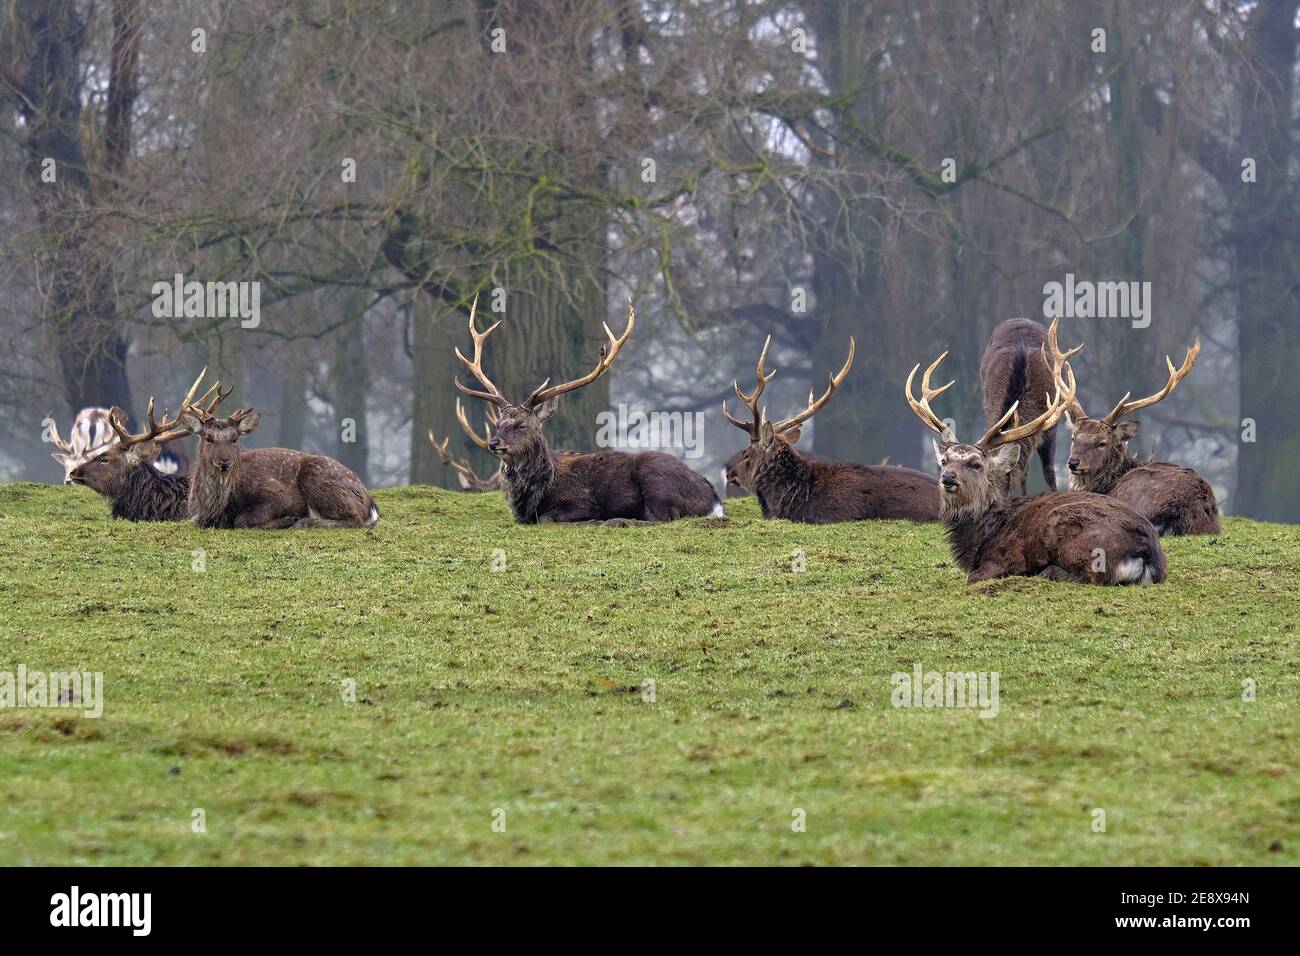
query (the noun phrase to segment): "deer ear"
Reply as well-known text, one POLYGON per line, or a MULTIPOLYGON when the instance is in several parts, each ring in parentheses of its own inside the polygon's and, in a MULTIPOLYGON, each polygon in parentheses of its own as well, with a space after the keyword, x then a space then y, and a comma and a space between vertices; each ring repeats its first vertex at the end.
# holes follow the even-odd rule
POLYGON ((988 457, 993 470, 997 473, 1002 474, 1008 473, 1013 469, 1020 459, 1020 447, 1016 444, 1008 444, 1000 447, 988 457))
POLYGON ((252 411, 238 422, 237 426, 237 430, 240 435, 246 435, 252 432, 259 425, 261 417, 260 412, 252 411))
POLYGON ((1138 430, 1140 422, 1131 420, 1126 420, 1121 422, 1116 426, 1115 431, 1121 442, 1126 443, 1134 437, 1138 430))
POLYGON ((543 423, 553 416, 558 407, 558 397, 550 399, 540 405, 536 412, 538 420, 543 423))
POLYGON ((941 444, 939 441, 931 439, 937 465, 942 467, 943 463, 943 458, 951 443, 946 441, 941 444))
POLYGON ((765 421, 761 424, 759 443, 765 449, 769 448, 773 445, 775 438, 775 430, 770 422, 765 421))
POLYGON ((181 419, 184 424, 193 430, 193 432, 198 433, 202 431, 202 421, 195 413, 188 409, 182 412, 181 419))
POLYGON ((796 426, 780 433, 782 438, 793 446, 799 439, 801 435, 801 426, 796 426))

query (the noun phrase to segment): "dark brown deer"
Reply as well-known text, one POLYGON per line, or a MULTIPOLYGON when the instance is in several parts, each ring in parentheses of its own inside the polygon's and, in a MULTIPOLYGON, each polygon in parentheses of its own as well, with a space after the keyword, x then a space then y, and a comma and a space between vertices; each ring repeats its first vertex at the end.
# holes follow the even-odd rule
MULTIPOLYGON (((1018 403, 1021 418, 1037 418, 1044 410, 1044 397, 1049 395, 1053 386, 1051 370, 1042 354, 1048 331, 1039 323, 1023 318, 1004 320, 995 327, 981 359, 980 370, 984 409, 988 424, 1000 419, 1011 405, 1018 403)), ((1020 453, 1018 461, 1007 475, 1009 487, 1022 495, 1026 494, 1031 456, 1037 451, 1045 481, 1051 490, 1057 490, 1055 459, 1056 425, 1019 441, 1020 453)))
POLYGON ((280 448, 242 450, 238 439, 252 432, 260 421, 260 414, 251 408, 240 409, 227 418, 218 419, 202 407, 190 404, 183 412, 183 419, 199 436, 197 463, 189 476, 188 517, 201 527, 276 529, 326 527, 373 528, 380 514, 369 492, 356 473, 331 457, 280 448))
MULTIPOLYGON (((449 451, 450 435, 440 444, 435 440, 433 432, 429 430, 427 435, 441 462, 457 472, 457 479, 463 491, 477 493, 501 490, 504 486, 503 463, 499 462, 496 471, 487 479, 481 478, 466 460, 455 458, 449 451)), ((485 450, 489 448, 493 429, 498 419, 494 406, 487 406, 485 432, 481 437, 469 423, 461 401, 456 398, 456 416, 462 428, 474 443, 485 450)))
POLYGON ((931 410, 930 401, 954 383, 931 389, 930 378, 947 354, 943 353, 923 374, 920 400, 913 397, 912 386, 919 364, 910 373, 904 390, 908 403, 924 424, 942 437, 934 445, 939 466, 941 511, 955 563, 966 572, 969 583, 1007 576, 1041 576, 1048 579, 1097 584, 1154 584, 1166 580, 1167 565, 1156 531, 1142 515, 1115 499, 1087 492, 1051 492, 1031 497, 1011 498, 1006 478, 1021 456, 1020 441, 1055 425, 1074 397, 1074 372, 1062 361, 1078 349, 1061 357, 1061 364, 1053 365, 1054 395, 1047 398, 1042 414, 1020 425, 1014 404, 974 444, 960 443, 950 428, 931 410), (1012 428, 1001 429, 1015 418, 1012 428))
POLYGON ((777 372, 765 372, 764 366, 771 340, 769 335, 757 363, 755 388, 747 394, 735 383, 736 394, 750 411, 749 422, 732 417, 723 401, 723 414, 729 422, 745 431, 751 439, 734 466, 735 481, 758 497, 763 517, 818 524, 869 519, 907 519, 917 521, 938 520, 937 482, 933 477, 908 468, 872 466, 815 458, 795 450, 803 424, 826 405, 848 373, 855 355, 855 341, 850 337, 848 357, 838 374, 830 376, 827 388, 819 399, 810 392, 807 406, 794 416, 774 423, 767 420, 765 408, 759 404, 762 393, 777 372))
POLYGON ((1161 535, 1214 534, 1220 532, 1220 514, 1212 487, 1192 469, 1167 462, 1140 461, 1129 452, 1129 442, 1137 433, 1139 421, 1121 419, 1135 411, 1153 405, 1168 396, 1194 365, 1200 350, 1199 337, 1188 351, 1183 365, 1177 370, 1167 355, 1168 381, 1158 393, 1130 402, 1127 393, 1109 413, 1100 419, 1090 419, 1076 400, 1067 411, 1073 432, 1068 463, 1071 488, 1107 495, 1127 504, 1150 521, 1161 535))
MULTIPOLYGON (((189 486, 189 477, 159 471, 155 466, 164 446, 191 434, 191 428, 180 424, 180 414, 170 419, 165 412, 160 424, 154 418, 154 401, 151 396, 147 413, 147 426, 143 432, 131 434, 124 426, 125 413, 119 408, 112 409, 107 420, 115 434, 113 442, 101 446, 92 456, 74 467, 69 476, 71 483, 87 486, 101 495, 109 503, 112 517, 135 521, 178 521, 187 518, 189 486)), ((221 391, 219 383, 208 390, 201 398, 194 399, 198 388, 206 372, 205 368, 182 401, 182 409, 192 404, 211 414, 230 393, 221 391)))
POLYGON ((498 421, 487 449, 502 461, 507 502, 517 522, 528 524, 543 522, 603 522, 608 523, 659 522, 694 516, 723 516, 722 506, 710 483, 672 455, 656 451, 636 452, 611 451, 558 454, 549 449, 541 426, 554 413, 559 397, 597 380, 608 370, 633 331, 636 313, 630 299, 627 326, 621 337, 616 337, 605 324, 608 340, 593 371, 577 379, 548 388, 549 379, 530 394, 522 404, 512 404, 492 382, 482 368, 484 342, 500 323, 496 323, 480 334, 476 327, 476 304, 470 309, 469 330, 475 347, 472 361, 456 350, 456 355, 483 388, 471 389, 456 379, 456 387, 464 394, 484 400, 498 409, 498 421))

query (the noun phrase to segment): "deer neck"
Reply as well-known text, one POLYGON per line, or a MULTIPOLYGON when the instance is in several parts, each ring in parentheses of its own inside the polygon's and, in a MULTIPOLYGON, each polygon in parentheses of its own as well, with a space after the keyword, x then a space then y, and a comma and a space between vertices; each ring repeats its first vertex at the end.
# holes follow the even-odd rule
POLYGON ((1080 476, 1070 474, 1070 490, 1091 492, 1099 494, 1109 494, 1116 482, 1140 463, 1125 448, 1120 455, 1115 456, 1103 469, 1091 474, 1080 476))
POLYGON ((970 572, 980 565, 983 550, 986 545, 1005 525, 1012 511, 1011 504, 1004 498, 998 498, 992 501, 968 504, 960 507, 950 507, 945 501, 941 502, 940 518, 946 529, 954 561, 963 571, 970 572))
POLYGON ((157 471, 151 464, 142 461, 129 468, 111 501, 113 517, 136 521, 161 520, 181 520, 186 516, 189 487, 189 479, 184 476, 165 475, 157 471))
POLYGON ((190 479, 188 499, 188 517, 201 527, 228 526, 228 506, 237 483, 240 467, 237 463, 224 473, 216 471, 201 461, 190 479))
POLYGON ((506 463, 502 473, 508 501, 516 520, 525 523, 536 523, 544 502, 555 479, 557 464, 543 437, 539 436, 525 456, 513 463, 506 463))
POLYGON ((765 517, 779 517, 791 515, 806 506, 811 496, 813 487, 812 467, 798 452, 790 447, 779 451, 755 470, 753 481, 755 494, 765 517))

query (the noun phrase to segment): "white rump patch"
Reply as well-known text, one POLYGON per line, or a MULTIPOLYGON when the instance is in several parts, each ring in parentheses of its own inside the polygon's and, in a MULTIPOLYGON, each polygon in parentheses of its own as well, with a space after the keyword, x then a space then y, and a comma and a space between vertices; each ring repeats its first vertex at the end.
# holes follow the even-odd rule
POLYGON ((1113 580, 1118 583, 1150 583, 1151 571, 1142 558, 1132 556, 1117 563, 1114 571, 1113 580))
POLYGON ((711 513, 711 517, 726 517, 724 506, 721 502, 715 503, 715 505, 711 513))
POLYGON ((377 523, 380 516, 376 506, 372 504, 365 526, 366 528, 374 527, 377 523))

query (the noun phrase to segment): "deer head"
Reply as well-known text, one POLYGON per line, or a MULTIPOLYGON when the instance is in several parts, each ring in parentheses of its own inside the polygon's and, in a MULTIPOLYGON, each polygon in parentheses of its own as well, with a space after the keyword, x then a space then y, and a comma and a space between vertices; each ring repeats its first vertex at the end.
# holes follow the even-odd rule
MULTIPOLYGON (((1068 410, 1070 424, 1073 432, 1068 463, 1073 487, 1085 489, 1102 486, 1117 475, 1128 455, 1128 442, 1138 433, 1139 421, 1121 419, 1133 412, 1157 403, 1169 395, 1194 366, 1200 351, 1199 337, 1187 351, 1183 365, 1176 370, 1170 357, 1166 356, 1169 377, 1163 388, 1148 397, 1131 402, 1127 393, 1108 414, 1099 419, 1090 419, 1076 400, 1068 410)), ((1055 349, 1054 339, 1049 338, 1049 345, 1055 349)))
POLYGON ((260 413, 251 408, 241 408, 226 418, 215 418, 211 411, 195 405, 187 405, 182 416, 189 428, 199 436, 197 465, 195 471, 196 480, 221 483, 230 482, 236 474, 241 455, 239 438, 251 433, 260 422, 260 413))
MULTIPOLYGON (((1054 348, 1050 360, 1043 349, 1044 361, 1051 365, 1056 394, 1047 396, 1047 408, 1039 417, 1023 424, 1018 421, 1016 402, 973 444, 960 442, 951 428, 933 412, 929 403, 953 385, 955 380, 937 388, 930 386, 931 377, 948 353, 944 352, 925 370, 921 381, 921 398, 914 398, 912 386, 919 364, 912 369, 905 386, 905 395, 909 405, 925 425, 941 437, 933 443, 940 472, 941 512, 946 516, 979 515, 1008 494, 1006 476, 1019 460, 1020 448, 1015 443, 1054 426, 1074 400, 1075 380, 1067 359, 1082 349, 1081 345, 1063 354, 1054 348)), ((1055 320, 1049 334, 1054 344, 1057 324, 1055 320)))
POLYGON ((607 324, 603 324, 609 342, 602 346, 599 360, 593 370, 582 377, 551 387, 548 378, 521 403, 512 403, 492 382, 482 368, 484 342, 501 323, 497 321, 481 333, 476 330, 476 299, 472 306, 469 319, 469 330, 474 346, 473 359, 468 359, 456 348, 455 355, 481 385, 483 390, 469 388, 456 379, 455 386, 464 394, 484 400, 497 410, 497 419, 493 427, 495 433, 485 442, 487 450, 506 464, 518 463, 545 446, 541 425, 554 414, 560 396, 594 382, 608 371, 617 355, 632 333, 635 321, 634 302, 629 297, 627 326, 621 336, 616 337, 607 324))
POLYGON ((116 493, 128 470, 140 464, 151 465, 157 458, 164 443, 191 434, 193 430, 188 424, 182 424, 181 419, 187 409, 197 405, 210 415, 231 392, 221 392, 220 383, 215 384, 196 400, 195 395, 206 373, 206 367, 199 375, 181 402, 181 411, 174 417, 169 417, 165 408, 162 423, 156 422, 154 397, 150 397, 147 410, 147 426, 141 433, 129 433, 124 426, 125 412, 117 406, 110 410, 109 422, 117 438, 116 442, 105 446, 91 458, 76 466, 69 476, 71 483, 84 485, 110 498, 116 493))
POLYGON ((792 447, 801 436, 801 426, 828 402, 850 370, 855 356, 855 340, 850 336, 847 358, 839 372, 829 377, 827 388, 819 399, 810 389, 808 402, 803 410, 791 417, 775 422, 767 420, 765 407, 759 403, 767 384, 774 378, 776 371, 765 372, 765 364, 771 340, 769 335, 760 354, 756 369, 756 386, 748 393, 742 391, 737 380, 732 385, 738 397, 751 413, 748 421, 735 418, 730 413, 724 400, 722 408, 725 419, 748 434, 749 444, 727 463, 726 475, 729 481, 734 474, 736 483, 752 491, 755 474, 778 465, 792 453, 792 447))

